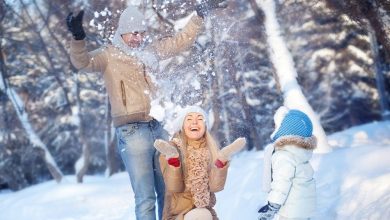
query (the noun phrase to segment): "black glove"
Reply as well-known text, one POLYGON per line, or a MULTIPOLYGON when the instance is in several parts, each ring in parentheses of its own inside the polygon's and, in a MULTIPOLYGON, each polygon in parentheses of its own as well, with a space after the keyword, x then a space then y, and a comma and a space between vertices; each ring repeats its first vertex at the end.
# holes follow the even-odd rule
POLYGON ((204 0, 204 1, 196 6, 196 11, 198 15, 199 16, 203 18, 209 14, 209 12, 218 8, 224 8, 228 5, 222 3, 226 0, 204 0))
POLYGON ((69 13, 69 14, 66 19, 66 23, 69 31, 71 32, 75 40, 83 40, 86 36, 86 35, 83 28, 82 23, 84 11, 82 9, 75 18, 73 15, 73 12, 69 13))
POLYGON ((259 215, 258 220, 271 220, 275 217, 274 216, 279 210, 281 206, 281 205, 273 203, 269 203, 268 201, 268 204, 262 207, 261 209, 257 212, 261 214, 259 215))

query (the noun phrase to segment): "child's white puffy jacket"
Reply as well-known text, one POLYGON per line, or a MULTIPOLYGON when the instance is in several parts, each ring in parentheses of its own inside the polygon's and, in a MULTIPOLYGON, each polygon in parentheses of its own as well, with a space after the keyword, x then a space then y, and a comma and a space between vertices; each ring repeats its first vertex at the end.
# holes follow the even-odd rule
POLYGON ((278 215, 290 218, 309 218, 315 216, 316 200, 316 190, 315 181, 313 178, 314 171, 309 161, 312 156, 312 151, 315 145, 310 144, 302 146, 290 143, 296 143, 296 141, 288 141, 288 138, 284 137, 284 143, 276 143, 275 147, 275 151, 272 157, 272 177, 271 188, 268 197, 269 202, 282 205, 278 215))

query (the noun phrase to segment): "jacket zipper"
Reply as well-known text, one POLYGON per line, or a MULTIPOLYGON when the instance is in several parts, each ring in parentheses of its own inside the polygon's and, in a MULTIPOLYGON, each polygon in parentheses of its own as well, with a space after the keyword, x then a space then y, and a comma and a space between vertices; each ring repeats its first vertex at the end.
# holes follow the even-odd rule
POLYGON ((125 86, 123 80, 121 80, 120 83, 121 87, 122 101, 123 104, 126 108, 126 95, 125 86))
POLYGON ((147 79, 146 72, 146 68, 145 64, 141 64, 143 65, 143 71, 144 79, 149 89, 150 91, 151 89, 151 87, 147 79))
MULTIPOLYGON (((145 64, 142 64, 143 68, 143 72, 144 78, 145 81, 147 86, 148 86, 149 93, 150 93, 152 89, 148 81, 147 82, 146 72, 146 68, 145 64)), ((144 100, 144 108, 146 111, 147 107, 147 106, 145 98, 145 94, 143 94, 144 100)))

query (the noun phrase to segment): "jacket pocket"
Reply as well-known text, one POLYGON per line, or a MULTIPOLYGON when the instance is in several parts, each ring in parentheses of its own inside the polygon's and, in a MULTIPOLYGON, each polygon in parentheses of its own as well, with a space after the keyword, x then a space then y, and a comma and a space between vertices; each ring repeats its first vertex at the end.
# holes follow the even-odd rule
POLYGON ((172 195, 172 199, 170 209, 171 214, 176 215, 182 214, 183 215, 189 211, 194 207, 191 194, 188 192, 184 192, 182 193, 173 193, 172 195))
POLYGON ((121 80, 120 83, 121 90, 122 100, 122 104, 126 107, 127 102, 126 97, 126 93, 125 86, 123 80, 121 80))
POLYGON ((121 136, 126 137, 133 135, 139 128, 138 124, 136 123, 131 123, 133 124, 128 124, 121 128, 120 127, 121 136))
POLYGON ((212 167, 210 172, 209 179, 209 183, 210 191, 213 192, 218 192, 223 190, 226 182, 227 175, 229 164, 226 164, 225 167, 222 168, 212 167))

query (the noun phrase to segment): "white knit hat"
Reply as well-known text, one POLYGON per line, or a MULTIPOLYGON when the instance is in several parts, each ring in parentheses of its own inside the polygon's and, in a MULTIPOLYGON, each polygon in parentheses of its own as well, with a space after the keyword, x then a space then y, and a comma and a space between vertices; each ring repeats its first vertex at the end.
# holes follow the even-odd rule
POLYGON ((174 132, 177 132, 181 130, 184 122, 184 120, 187 115, 188 114, 193 112, 202 114, 204 118, 206 126, 207 129, 211 129, 210 124, 208 119, 208 115, 206 113, 201 107, 197 106, 187 106, 178 113, 178 117, 174 120, 173 127, 174 132))

